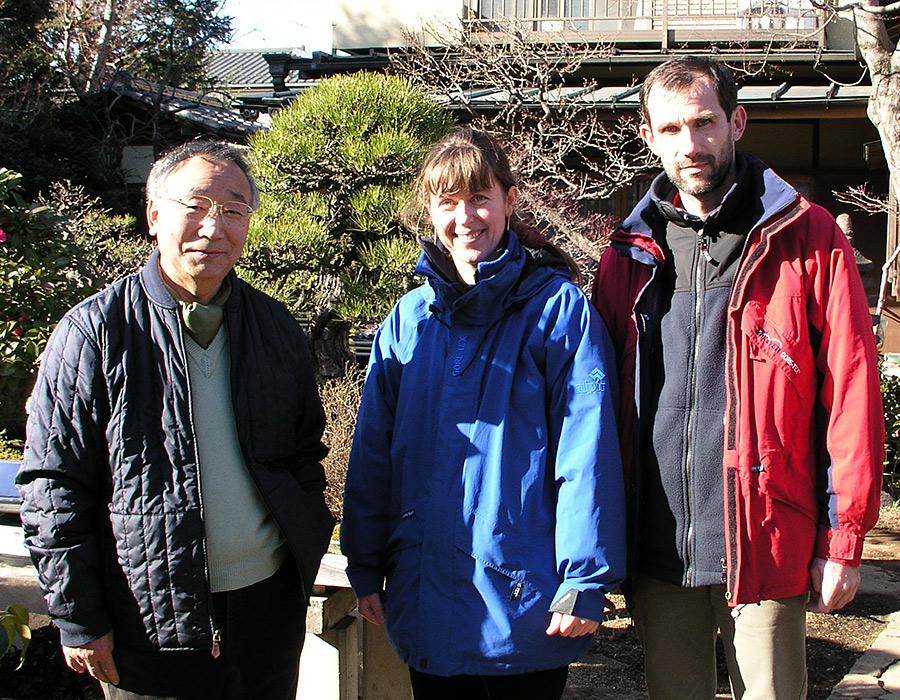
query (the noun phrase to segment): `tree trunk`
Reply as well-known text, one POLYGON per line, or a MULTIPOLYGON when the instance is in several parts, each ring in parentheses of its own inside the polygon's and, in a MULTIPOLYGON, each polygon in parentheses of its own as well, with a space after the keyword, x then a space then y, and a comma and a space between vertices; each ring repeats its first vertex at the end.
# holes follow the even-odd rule
POLYGON ((350 323, 343 321, 334 321, 331 313, 327 312, 314 321, 308 332, 308 338, 316 367, 317 375, 321 378, 337 378, 345 375, 347 364, 355 361, 355 357, 349 348, 349 333, 350 323))
POLYGON ((858 47, 870 73, 873 90, 866 109, 870 120, 877 128, 888 165, 893 191, 900 196, 900 50, 887 34, 882 16, 857 8, 854 12, 857 27, 856 34, 858 47))
POLYGON ((111 43, 113 39, 113 30, 117 21, 116 0, 105 0, 103 16, 98 38, 98 44, 97 51, 86 87, 86 92, 90 93, 99 90, 104 76, 111 49, 111 43))

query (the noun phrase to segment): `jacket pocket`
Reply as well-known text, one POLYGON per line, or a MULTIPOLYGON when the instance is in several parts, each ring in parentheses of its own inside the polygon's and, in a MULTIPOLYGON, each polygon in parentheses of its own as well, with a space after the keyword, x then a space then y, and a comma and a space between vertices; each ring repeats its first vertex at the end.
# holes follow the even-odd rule
POLYGON ((789 380, 789 384, 797 391, 801 391, 808 374, 813 372, 812 355, 807 336, 807 330, 797 325, 805 315, 797 308, 801 302, 800 298, 784 297, 776 303, 766 307, 755 301, 748 302, 741 316, 741 329, 748 346, 749 356, 751 360, 771 362, 789 380))
POLYGON ((385 598, 384 603, 387 622, 387 635, 398 654, 405 663, 410 663, 415 653, 421 653, 419 641, 422 625, 426 624, 419 616, 420 601, 422 596, 422 531, 415 516, 407 516, 390 535, 385 553, 386 569, 385 598))
POLYGON ((804 311, 799 308, 802 299, 793 297, 781 297, 765 305, 749 301, 741 317, 741 332, 733 370, 739 386, 739 393, 735 397, 741 428, 747 438, 759 442, 750 447, 759 454, 780 453, 794 461, 793 446, 811 445, 815 421, 814 412, 818 378, 804 311))
POLYGON ((751 469, 751 478, 755 479, 757 490, 766 500, 766 522, 775 521, 776 525, 782 524, 776 515, 780 509, 789 509, 803 515, 811 521, 815 522, 818 510, 815 491, 816 477, 811 471, 805 468, 806 456, 791 454, 791 449, 784 452, 762 454, 760 465, 751 469))

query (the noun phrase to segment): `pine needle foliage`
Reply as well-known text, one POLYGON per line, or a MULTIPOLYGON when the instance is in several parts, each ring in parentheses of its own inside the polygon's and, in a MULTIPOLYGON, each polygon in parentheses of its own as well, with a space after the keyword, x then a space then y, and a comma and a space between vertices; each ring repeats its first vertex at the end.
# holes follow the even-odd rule
POLYGON ((354 326, 383 319, 397 299, 414 284, 413 268, 418 252, 414 237, 400 227, 399 216, 409 192, 410 182, 430 146, 449 131, 450 119, 440 105, 400 77, 366 73, 328 78, 302 94, 274 117, 271 129, 254 135, 250 144, 263 201, 252 222, 244 264, 245 272, 270 293, 285 302, 297 315, 314 319, 317 327, 323 317, 354 326))

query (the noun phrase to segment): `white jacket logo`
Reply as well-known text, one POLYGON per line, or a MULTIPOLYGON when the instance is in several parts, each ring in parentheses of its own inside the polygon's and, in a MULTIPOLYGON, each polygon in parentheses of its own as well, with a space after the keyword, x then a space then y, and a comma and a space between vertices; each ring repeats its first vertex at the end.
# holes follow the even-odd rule
POLYGON ((574 386, 576 393, 581 394, 598 393, 603 389, 605 382, 605 378, 603 373, 599 368, 595 368, 588 374, 593 381, 588 381, 577 383, 574 386))
POLYGON ((778 339, 774 338, 761 328, 757 328, 756 333, 757 337, 764 343, 776 351, 778 355, 788 366, 794 373, 799 374, 802 372, 796 363, 783 349, 782 343, 778 339))

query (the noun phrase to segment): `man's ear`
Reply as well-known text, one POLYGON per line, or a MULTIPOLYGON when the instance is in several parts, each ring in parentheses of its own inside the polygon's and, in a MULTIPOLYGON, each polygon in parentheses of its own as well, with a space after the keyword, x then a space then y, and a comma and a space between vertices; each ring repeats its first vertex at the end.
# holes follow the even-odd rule
POLYGON ((148 199, 146 207, 146 217, 148 225, 148 234, 151 238, 156 239, 156 229, 159 212, 154 200, 148 199))
POLYGON ((740 139, 745 130, 747 122, 747 116, 745 108, 742 106, 738 105, 732 114, 731 120, 733 139, 735 142, 740 139))
POLYGON ((639 128, 639 132, 641 137, 654 155, 658 155, 656 151, 654 137, 652 127, 648 124, 642 123, 639 128))

